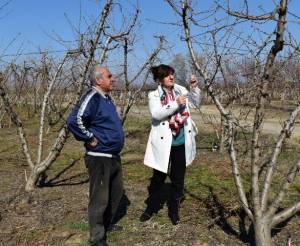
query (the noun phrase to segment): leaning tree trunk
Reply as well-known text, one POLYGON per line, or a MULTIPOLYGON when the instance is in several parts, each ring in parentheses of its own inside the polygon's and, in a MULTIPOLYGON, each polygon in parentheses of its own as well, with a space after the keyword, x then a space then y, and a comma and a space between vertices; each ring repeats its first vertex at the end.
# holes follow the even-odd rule
POLYGON ((63 128, 60 131, 48 155, 42 162, 38 164, 33 166, 32 169, 31 173, 26 183, 25 188, 26 191, 30 191, 34 189, 37 186, 35 186, 38 181, 41 174, 47 170, 50 166, 57 158, 60 154, 66 141, 67 140, 69 131, 68 130, 66 124, 65 124, 63 128))

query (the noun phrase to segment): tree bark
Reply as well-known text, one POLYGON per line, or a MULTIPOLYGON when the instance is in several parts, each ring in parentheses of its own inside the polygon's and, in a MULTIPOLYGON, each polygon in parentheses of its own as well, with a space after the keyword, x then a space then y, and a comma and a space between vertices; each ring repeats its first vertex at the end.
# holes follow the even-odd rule
POLYGON ((34 169, 32 169, 31 173, 26 183, 25 187, 25 191, 30 192, 28 191, 32 191, 36 188, 36 184, 39 178, 40 174, 39 171, 38 173, 35 167, 34 169))
POLYGON ((256 220, 258 221, 254 222, 254 229, 256 246, 270 246, 272 245, 271 232, 270 223, 264 220, 256 220))

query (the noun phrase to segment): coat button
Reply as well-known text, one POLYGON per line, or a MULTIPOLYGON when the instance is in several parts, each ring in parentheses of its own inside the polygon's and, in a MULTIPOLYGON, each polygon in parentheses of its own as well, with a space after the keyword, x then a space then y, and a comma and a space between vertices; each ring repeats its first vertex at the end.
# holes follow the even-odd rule
POLYGON ((163 137, 160 138, 163 139, 163 137))
POLYGON ((191 130, 189 130, 189 133, 191 133, 191 130))

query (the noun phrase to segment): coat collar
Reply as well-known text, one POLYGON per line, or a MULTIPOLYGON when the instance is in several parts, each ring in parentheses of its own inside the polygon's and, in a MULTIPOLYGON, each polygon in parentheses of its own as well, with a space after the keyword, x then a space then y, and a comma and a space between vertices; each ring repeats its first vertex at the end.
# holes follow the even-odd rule
MULTIPOLYGON (((181 86, 180 86, 176 84, 175 83, 173 89, 174 91, 176 96, 181 95, 182 93, 181 86)), ((161 85, 158 85, 157 91, 158 91, 160 98, 164 93, 163 89, 161 85)))
POLYGON ((103 92, 104 91, 99 88, 95 86, 92 86, 92 88, 98 92, 102 97, 107 98, 110 96, 108 94, 103 92))

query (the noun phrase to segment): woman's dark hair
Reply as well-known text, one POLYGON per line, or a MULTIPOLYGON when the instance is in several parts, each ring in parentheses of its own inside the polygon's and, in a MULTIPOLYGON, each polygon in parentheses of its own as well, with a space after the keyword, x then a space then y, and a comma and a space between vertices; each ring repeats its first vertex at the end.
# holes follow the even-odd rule
POLYGON ((158 81, 156 80, 162 81, 163 79, 164 78, 170 75, 170 74, 174 74, 175 71, 173 67, 163 64, 159 64, 161 65, 151 67, 151 73, 152 71, 154 81, 158 81))

